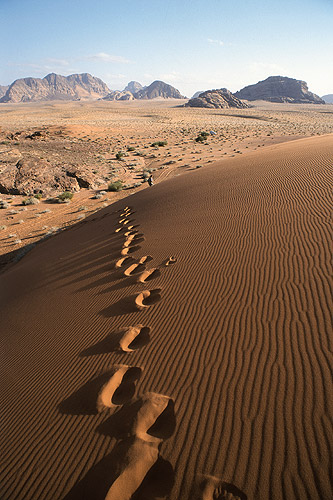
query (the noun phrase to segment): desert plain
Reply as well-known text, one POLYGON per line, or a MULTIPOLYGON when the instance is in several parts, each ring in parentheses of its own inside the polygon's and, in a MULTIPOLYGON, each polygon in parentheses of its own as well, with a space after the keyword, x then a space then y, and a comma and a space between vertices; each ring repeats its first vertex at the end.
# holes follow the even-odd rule
POLYGON ((54 203, 57 193, 45 195, 37 205, 21 205, 26 196, 1 194, 8 207, 0 210, 1 271, 0 278, 1 343, 1 379, 0 496, 1 500, 64 499, 68 500, 187 499, 218 500, 234 498, 259 500, 324 499, 331 498, 332 414, 332 217, 333 115, 332 105, 296 105, 256 102, 251 109, 221 110, 182 108, 178 99, 135 102, 89 102, 0 105, 0 158, 31 156, 50 162, 80 165, 93 173, 94 188, 77 190, 69 203, 54 203), (121 179, 125 189, 117 192, 108 191, 108 184, 121 179), (202 143, 195 140, 203 130, 209 135, 202 143), (154 186, 147 186, 147 173, 153 175, 154 186))

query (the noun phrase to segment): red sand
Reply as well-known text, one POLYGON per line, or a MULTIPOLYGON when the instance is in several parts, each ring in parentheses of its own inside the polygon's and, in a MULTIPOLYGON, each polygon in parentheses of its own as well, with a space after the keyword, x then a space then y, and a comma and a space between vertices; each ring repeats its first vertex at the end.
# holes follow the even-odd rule
POLYGON ((265 500, 330 498, 329 470, 332 408, 331 387, 332 298, 331 237, 333 143, 331 135, 280 144, 154 185, 93 215, 74 227, 42 243, 0 276, 1 324, 1 441, 0 497, 4 500, 53 499, 156 498, 185 499, 222 497, 226 488, 232 497, 265 500), (117 365, 136 367, 141 376, 113 382, 110 408, 97 408, 98 397, 117 365), (150 328, 148 336, 127 353, 118 347, 126 329, 135 325, 150 328), (196 488, 202 474, 219 478, 223 483, 208 478, 203 492, 196 488), (125 248, 132 259, 119 260, 125 248), (165 265, 171 255, 177 259, 172 265, 165 265), (158 269, 149 281, 149 269, 158 269))

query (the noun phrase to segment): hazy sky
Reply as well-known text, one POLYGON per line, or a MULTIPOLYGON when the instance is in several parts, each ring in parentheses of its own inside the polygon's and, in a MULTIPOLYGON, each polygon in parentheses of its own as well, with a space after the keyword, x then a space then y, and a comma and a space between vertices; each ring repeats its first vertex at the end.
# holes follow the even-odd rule
POLYGON ((320 95, 333 93, 333 0, 102 0, 0 0, 0 85, 8 85, 15 79, 28 76, 42 77, 51 72, 66 74, 88 72, 104 80, 111 89, 122 89, 130 79, 147 85, 158 78, 171 84, 189 97, 197 90, 226 87, 234 91, 272 75, 280 75, 306 80, 310 90, 320 95))

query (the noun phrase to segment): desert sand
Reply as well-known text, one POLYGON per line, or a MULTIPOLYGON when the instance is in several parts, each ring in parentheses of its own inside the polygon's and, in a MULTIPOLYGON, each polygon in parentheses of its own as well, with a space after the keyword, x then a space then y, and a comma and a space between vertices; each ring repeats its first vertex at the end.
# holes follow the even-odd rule
MULTIPOLYGON (((197 169, 190 159, 189 168, 176 178, 177 172, 161 178, 150 189, 144 185, 128 197, 122 192, 114 204, 109 192, 108 205, 37 245, 18 262, 5 267, 0 277, 1 347, 0 390, 1 437, 0 496, 2 500, 53 499, 72 500, 135 499, 206 500, 230 498, 263 500, 331 498, 330 469, 332 426, 331 370, 332 364, 332 264, 332 178, 333 134, 315 135, 305 126, 309 111, 305 111, 306 119, 300 111, 297 134, 285 133, 259 149, 253 143, 253 129, 248 130, 250 151, 220 159, 217 144, 213 162, 197 169)), ((239 131, 250 118, 227 118, 240 121, 239 131)), ((201 111, 205 123, 216 118, 201 111)), ((259 132, 266 122, 258 119, 259 132)))
POLYGON ((36 158, 54 164, 78 165, 91 173, 96 185, 96 189, 80 189, 68 205, 51 203, 52 199, 46 194, 39 205, 23 207, 21 202, 26 196, 0 195, 1 199, 9 204, 8 210, 0 210, 0 269, 12 260, 18 258, 37 242, 80 221, 97 210, 146 187, 144 174, 153 173, 155 183, 177 176, 197 168, 205 168, 216 161, 237 157, 270 145, 309 136, 333 133, 332 105, 294 105, 257 102, 249 109, 211 110, 179 107, 185 100, 165 100, 118 102, 55 102, 16 104, 1 104, 0 109, 0 170, 10 156, 16 160, 32 155, 36 158), (127 189, 117 193, 106 192, 109 183, 121 179, 127 189), (215 132, 204 144, 194 141, 200 131, 215 132), (156 140, 168 142, 164 147, 151 147, 156 140), (37 132, 43 135, 32 140, 26 137, 37 132), (118 161, 115 156, 120 151, 125 155, 118 161))

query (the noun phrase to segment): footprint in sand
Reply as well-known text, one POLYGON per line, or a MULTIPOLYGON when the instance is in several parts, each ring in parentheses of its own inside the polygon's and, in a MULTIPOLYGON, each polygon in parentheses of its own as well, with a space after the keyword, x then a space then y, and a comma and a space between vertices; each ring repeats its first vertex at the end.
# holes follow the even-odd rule
POLYGON ((125 456, 119 465, 120 473, 109 489, 107 494, 104 500, 123 500, 132 498, 135 493, 142 485, 149 472, 160 459, 159 454, 159 446, 162 441, 171 437, 175 429, 176 424, 173 400, 167 396, 154 393, 146 393, 140 399, 141 405, 135 418, 130 434, 129 442, 131 443, 125 456))
POLYGON ((134 263, 124 271, 124 275, 127 276, 131 276, 140 272, 142 272, 143 269, 145 269, 145 263, 134 263))
POLYGON ((141 248, 139 245, 136 245, 132 247, 131 246, 124 248, 121 251, 121 256, 126 256, 131 253, 133 253, 141 248))
POLYGON ((203 475, 198 477, 198 482, 194 496, 194 500, 247 500, 247 495, 234 485, 232 483, 228 483, 216 477, 207 475, 203 475))
POLYGON ((176 423, 173 400, 168 396, 151 392, 150 392, 143 395, 139 400, 141 405, 134 420, 131 431, 131 434, 144 441, 157 444, 166 439, 170 438, 175 431, 176 423))
POLYGON ((144 283, 159 277, 161 274, 161 272, 156 268, 151 268, 153 269, 146 270, 142 273, 138 279, 139 282, 144 283))
POLYGON ((133 257, 129 256, 126 256, 121 258, 115 263, 115 267, 118 268, 120 268, 126 265, 127 265, 135 260, 133 257))
POLYGON ((161 292, 161 288, 156 288, 158 289, 149 290, 145 290, 136 296, 135 302, 137 309, 142 310, 160 301, 161 297, 160 292, 161 292))
POLYGON ((150 328, 140 324, 135 326, 131 326, 125 329, 123 335, 119 341, 119 347, 122 351, 127 352, 132 352, 147 345, 150 341, 150 328))
POLYGON ((115 369, 114 373, 111 376, 105 383, 98 394, 96 406, 98 412, 104 411, 104 409, 122 405, 132 399, 135 393, 135 388, 137 380, 141 377, 142 372, 142 368, 138 367, 132 367, 125 365, 118 365, 115 369))
POLYGON ((175 264, 177 262, 177 258, 173 256, 170 256, 169 258, 165 260, 162 264, 164 266, 169 266, 175 264))

